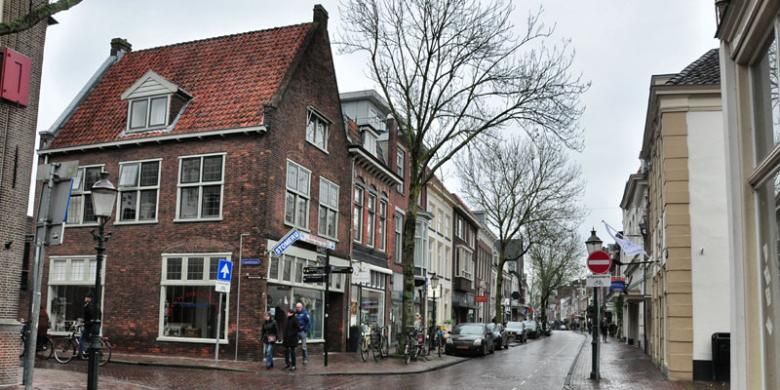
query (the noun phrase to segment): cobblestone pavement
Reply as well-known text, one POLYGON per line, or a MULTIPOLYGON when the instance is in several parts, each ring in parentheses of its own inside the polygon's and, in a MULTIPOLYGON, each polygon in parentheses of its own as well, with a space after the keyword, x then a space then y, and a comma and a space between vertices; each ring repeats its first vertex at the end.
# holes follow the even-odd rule
POLYGON ((728 385, 705 382, 672 382, 667 380, 646 354, 638 348, 621 343, 611 337, 606 344, 602 343, 600 351, 600 370, 601 380, 597 382, 590 380, 592 361, 591 337, 587 337, 587 342, 573 367, 568 385, 563 390, 589 390, 593 389, 610 390, 683 390, 728 389, 728 385))
MULTIPOLYGON (((267 387, 278 389, 366 389, 377 388, 410 389, 422 388, 429 389, 561 389, 568 371, 583 340, 583 336, 565 331, 501 351, 483 358, 479 357, 429 372, 389 375, 373 375, 357 374, 325 375, 314 367, 322 362, 312 361, 307 367, 299 366, 298 372, 290 373, 282 370, 279 365, 270 372, 260 368, 250 372, 207 369, 116 364, 109 364, 101 369, 100 389, 235 389, 267 387)), ((36 369, 36 388, 42 389, 83 388, 86 366, 83 362, 75 362, 64 366, 53 363, 44 363, 42 369, 36 369)), ((369 371, 377 364, 371 361, 365 362, 351 364, 358 365, 369 371)), ((409 364, 412 370, 420 362, 409 364)))

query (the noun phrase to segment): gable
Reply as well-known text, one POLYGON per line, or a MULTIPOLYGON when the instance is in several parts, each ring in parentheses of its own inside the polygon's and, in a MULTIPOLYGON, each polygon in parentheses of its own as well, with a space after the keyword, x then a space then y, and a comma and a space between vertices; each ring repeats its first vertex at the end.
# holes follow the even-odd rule
POLYGON ((171 94, 179 91, 179 87, 172 83, 153 71, 149 70, 131 86, 122 93, 121 98, 123 100, 133 99, 157 95, 167 94, 171 94))

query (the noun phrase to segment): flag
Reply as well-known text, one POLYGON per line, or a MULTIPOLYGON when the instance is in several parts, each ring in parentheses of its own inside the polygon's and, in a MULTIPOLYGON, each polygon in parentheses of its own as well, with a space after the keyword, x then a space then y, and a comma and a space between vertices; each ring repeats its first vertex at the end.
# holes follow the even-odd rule
POLYGON ((611 226, 604 221, 602 221, 608 234, 615 240, 627 256, 632 257, 641 254, 648 256, 642 245, 637 244, 627 239, 626 239, 611 226), (618 235, 622 237, 619 238, 618 235))

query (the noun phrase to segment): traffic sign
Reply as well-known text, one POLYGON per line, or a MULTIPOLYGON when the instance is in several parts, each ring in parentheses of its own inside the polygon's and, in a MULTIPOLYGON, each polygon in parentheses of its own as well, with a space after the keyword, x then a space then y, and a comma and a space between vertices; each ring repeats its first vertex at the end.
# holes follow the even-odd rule
POLYGON ((327 270, 325 266, 308 266, 303 268, 303 274, 306 275, 323 274, 327 273, 327 270))
POLYGON ((310 274, 308 275, 303 275, 303 282, 306 283, 322 283, 326 280, 327 276, 328 275, 322 274, 310 274))
POLYGON ((611 279, 610 291, 618 291, 622 292, 625 290, 626 286, 625 281, 625 277, 617 276, 613 276, 611 279))
POLYGON ((586 282, 586 287, 607 287, 607 288, 611 286, 611 279, 610 275, 588 275, 586 282))
POLYGON ((230 260, 222 258, 218 262, 216 278, 215 285, 215 291, 227 293, 230 291, 230 283, 232 275, 232 270, 233 264, 230 260))
POLYGON ((272 252, 277 256, 281 256, 291 245, 300 239, 302 233, 297 230, 293 228, 279 240, 279 242, 272 248, 272 252))
POLYGON ((590 270, 593 274, 604 274, 608 272, 611 267, 612 260, 610 256, 607 252, 601 251, 595 251, 589 255, 587 261, 587 265, 590 270))
POLYGON ((348 274, 352 274, 353 272, 353 267, 347 266, 332 266, 330 272, 333 273, 342 274, 340 273, 348 274))

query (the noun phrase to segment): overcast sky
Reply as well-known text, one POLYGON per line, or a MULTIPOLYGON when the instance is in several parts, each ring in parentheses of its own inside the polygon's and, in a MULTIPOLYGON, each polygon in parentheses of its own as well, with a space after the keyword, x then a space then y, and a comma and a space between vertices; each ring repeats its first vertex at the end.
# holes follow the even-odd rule
MULTIPOLYGON (((580 1, 564 0, 516 1, 515 24, 522 26, 528 11, 544 5, 544 24, 557 26, 556 39, 570 38, 576 52, 575 67, 593 85, 583 98, 586 110, 582 123, 586 136, 586 149, 574 157, 580 162, 587 181, 584 204, 590 212, 580 232, 585 238, 590 226, 596 226, 600 236, 606 241, 607 235, 598 225, 602 218, 619 229, 621 225, 620 201, 626 180, 637 169, 651 74, 677 73, 709 49, 717 47, 713 0, 657 0, 647 1, 601 0, 580 1)), ((278 1, 132 0, 87 0, 71 10, 57 15, 58 25, 49 27, 45 52, 38 129, 45 130, 51 125, 109 54, 109 43, 112 37, 126 38, 136 50, 191 40, 311 21, 313 4, 320 3, 329 11, 331 39, 335 40, 340 28, 339 1, 278 1)), ((337 78, 341 92, 374 87, 366 75, 367 68, 363 57, 340 55, 334 49, 337 78)), ((456 191, 457 183, 447 175, 447 183, 456 191)))

